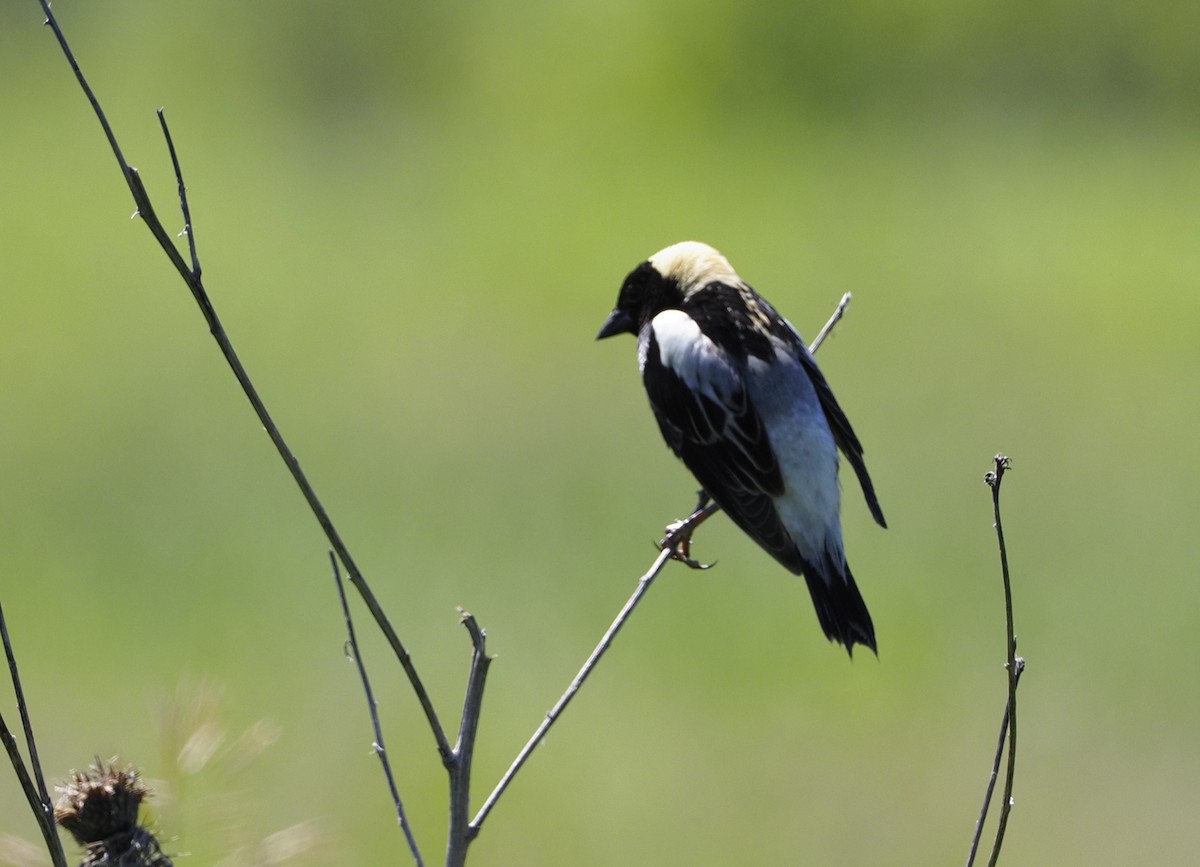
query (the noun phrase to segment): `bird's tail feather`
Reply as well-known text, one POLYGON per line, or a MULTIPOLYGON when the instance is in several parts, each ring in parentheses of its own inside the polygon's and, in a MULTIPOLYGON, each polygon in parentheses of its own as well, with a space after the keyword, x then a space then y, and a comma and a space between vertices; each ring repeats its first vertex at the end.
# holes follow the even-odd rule
POLYGON ((828 638, 845 646, 852 657, 854 644, 862 644, 877 654, 877 647, 872 620, 848 566, 841 570, 834 568, 832 563, 826 563, 824 569, 817 570, 805 564, 803 572, 821 626, 828 638))

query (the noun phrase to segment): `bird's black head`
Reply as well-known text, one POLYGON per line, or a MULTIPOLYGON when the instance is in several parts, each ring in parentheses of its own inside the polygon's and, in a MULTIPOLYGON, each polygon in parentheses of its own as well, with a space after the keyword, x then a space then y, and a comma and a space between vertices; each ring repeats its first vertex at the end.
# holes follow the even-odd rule
POLYGON ((637 334, 641 328, 657 311, 651 312, 651 300, 662 293, 663 277, 648 260, 638 265, 626 278, 619 293, 616 306, 598 334, 597 340, 625 333, 637 334))
POLYGON ((598 334, 597 340, 624 333, 636 334, 656 315, 666 309, 677 306, 683 301, 683 294, 677 280, 672 276, 665 276, 648 260, 638 265, 626 278, 619 293, 616 306, 598 334))
POLYGON ((657 315, 665 310, 680 307, 689 296, 710 282, 721 282, 735 286, 740 280, 727 261, 719 252, 706 244, 693 241, 685 241, 663 249, 636 267, 624 280, 615 308, 598 335, 600 339, 623 333, 637 334, 657 315))

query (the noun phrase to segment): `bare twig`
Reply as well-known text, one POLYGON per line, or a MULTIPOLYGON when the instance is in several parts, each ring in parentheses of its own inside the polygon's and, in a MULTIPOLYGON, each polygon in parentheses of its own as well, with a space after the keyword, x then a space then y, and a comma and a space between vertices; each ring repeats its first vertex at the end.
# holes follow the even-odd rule
POLYGON ((347 630, 347 647, 355 662, 364 690, 374 734, 373 751, 379 758, 398 819, 411 853, 418 867, 423 867, 423 861, 400 797, 385 746, 377 705, 357 641, 352 618, 346 596, 343 582, 336 555, 332 551, 328 554, 347 630))
POLYGON ((26 767, 15 738, 0 713, 0 736, 45 842, 53 863, 57 867, 66 867, 67 861, 54 821, 54 811, 43 776, 27 704, 21 684, 15 653, 12 647, 2 606, 0 604, 0 636, 2 640, 32 768, 32 776, 26 767))
POLYGON ((1002 526, 999 494, 1003 475, 1010 466, 1010 460, 1000 453, 994 457, 994 469, 985 474, 985 481, 992 490, 994 518, 1001 563, 1006 615, 1007 658, 1006 667, 1008 685, 1006 706, 1002 719, 1001 731, 991 773, 967 860, 967 867, 973 866, 1007 741, 1007 761, 1003 797, 989 867, 993 867, 998 861, 1012 805, 1012 793, 1015 774, 1017 722, 1016 706, 1017 688, 1025 666, 1024 659, 1016 655, 1016 645, 1010 575, 1002 526))
MULTIPOLYGON (((967 862, 968 867, 974 864, 975 859, 997 780, 1004 755, 1005 746, 1007 742, 1010 713, 1008 703, 1006 702, 992 767, 971 845, 967 862)), ((1024 660, 1017 657, 1017 682, 1024 671, 1024 660)))
POLYGON ((32 767, 32 774, 37 786, 37 793, 42 803, 52 812, 52 805, 44 779, 28 709, 19 674, 19 670, 8 631, 2 607, 0 607, 0 635, 2 639, 12 682, 32 767))
POLYGON ((183 232, 187 237, 192 266, 190 272, 196 280, 200 279, 202 271, 198 257, 194 228, 191 219, 186 190, 183 179, 182 170, 163 110, 159 109, 156 113, 168 148, 177 181, 177 187, 184 224, 183 232))
POLYGON ((468 831, 472 839, 478 834, 484 821, 515 776, 577 693, 615 638, 666 563, 676 555, 675 545, 666 545, 647 572, 639 580, 636 588, 563 694, 547 714, 510 766, 471 822, 468 831))
POLYGON ((809 347, 810 353, 815 353, 826 339, 843 316, 848 306, 852 299, 851 292, 846 292, 840 301, 831 317, 813 340, 809 347))
POLYGON ((126 162, 110 125, 95 95, 82 72, 52 11, 48 0, 39 0, 51 28, 101 124, 137 207, 136 215, 141 217, 192 293, 219 348, 341 562, 400 663, 423 710, 444 763, 451 761, 451 747, 428 694, 407 650, 393 628, 296 459, 258 394, 238 356, 203 286, 183 177, 162 110, 157 113, 172 155, 193 265, 189 267, 158 218, 136 168, 126 162))
POLYGON ((998 860, 1011 810, 1017 745, 1017 702, 1018 664, 1023 670, 1025 661, 1016 656, 1016 641, 1010 575, 1000 509, 1000 489, 1003 476, 1010 465, 1009 458, 998 453, 994 460, 995 470, 987 480, 992 489, 995 522, 1002 569, 1007 628, 1008 732, 1007 764, 1003 797, 992 854, 989 860, 989 867, 994 867, 998 860))
POLYGON ((473 756, 487 674, 492 658, 487 655, 485 643, 486 635, 471 614, 461 610, 462 622, 471 637, 473 650, 458 738, 454 748, 455 762, 448 768, 450 775, 450 813, 446 863, 447 867, 461 867, 465 863, 468 847, 478 830, 473 830, 470 821, 470 788, 473 756))

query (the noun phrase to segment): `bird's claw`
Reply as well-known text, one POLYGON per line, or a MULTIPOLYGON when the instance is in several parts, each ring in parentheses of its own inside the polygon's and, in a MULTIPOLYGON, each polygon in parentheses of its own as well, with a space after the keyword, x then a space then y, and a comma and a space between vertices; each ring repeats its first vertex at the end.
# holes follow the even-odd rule
POLYGON ((701 570, 706 570, 717 564, 716 561, 709 563, 703 563, 696 560, 679 551, 673 551, 671 555, 671 559, 677 560, 692 569, 701 570))
POLYGON ((696 515, 694 514, 687 519, 676 521, 666 527, 664 537, 657 545, 660 550, 669 550, 671 559, 676 560, 693 569, 704 570, 712 567, 716 563, 701 563, 690 556, 691 535, 697 524, 696 515))

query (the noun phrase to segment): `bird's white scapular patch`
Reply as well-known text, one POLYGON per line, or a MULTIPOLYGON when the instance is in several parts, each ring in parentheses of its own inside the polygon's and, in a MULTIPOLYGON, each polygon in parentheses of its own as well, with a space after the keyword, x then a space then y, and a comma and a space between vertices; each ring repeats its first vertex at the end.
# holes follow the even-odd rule
MULTIPOLYGON (((739 386, 737 375, 731 366, 725 353, 709 338, 703 334, 698 324, 685 311, 669 309, 658 314, 650 323, 658 349, 661 364, 679 376, 689 389, 722 403, 728 403, 739 386)), ((645 360, 643 356, 642 363, 643 371, 645 360)))
POLYGON ((654 268, 665 277, 674 279, 686 295, 710 282, 718 281, 736 286, 742 282, 726 258, 714 248, 701 242, 685 241, 667 247, 650 257, 649 261, 654 268))

